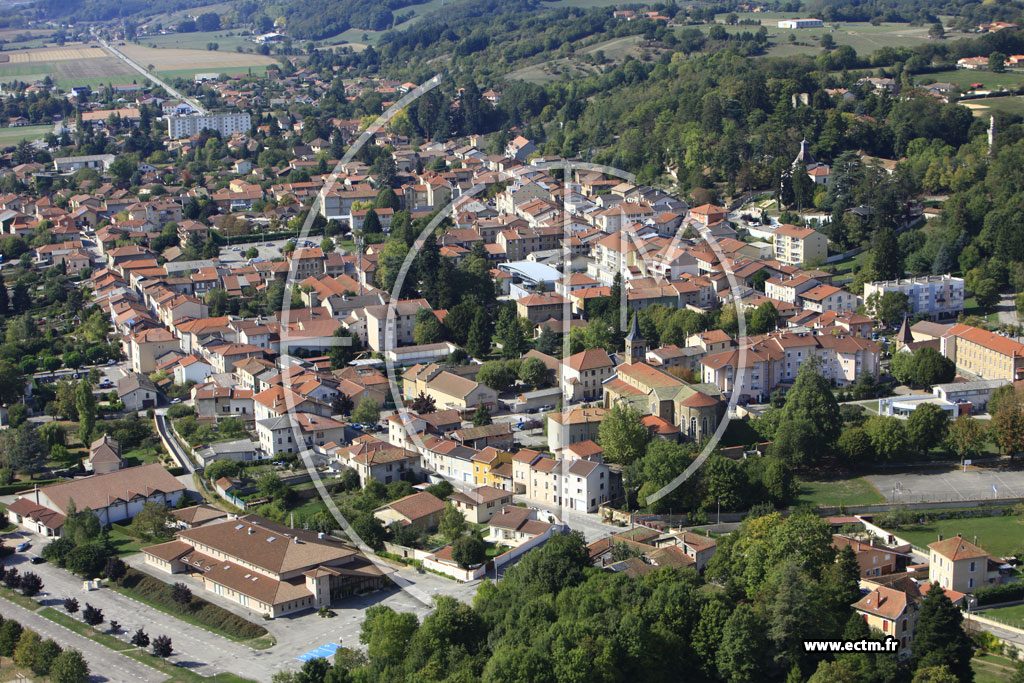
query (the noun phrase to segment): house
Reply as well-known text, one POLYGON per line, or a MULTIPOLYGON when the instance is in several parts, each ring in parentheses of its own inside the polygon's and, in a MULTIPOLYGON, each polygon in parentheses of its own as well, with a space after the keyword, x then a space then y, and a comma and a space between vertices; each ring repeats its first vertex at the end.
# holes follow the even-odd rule
POLYGON ((779 20, 777 26, 782 29, 820 28, 824 26, 823 20, 815 18, 799 18, 795 19, 779 20))
POLYGON ((157 359, 170 351, 180 351, 179 341, 170 331, 162 327, 152 327, 135 333, 129 337, 129 355, 131 362, 132 371, 136 373, 151 374, 157 369, 157 359))
POLYGON ((89 454, 86 467, 95 474, 104 474, 124 468, 124 463, 121 457, 121 448, 119 442, 105 434, 90 445, 89 454))
POLYGON ((588 407, 576 406, 560 412, 553 412, 547 415, 547 427, 548 449, 553 453, 557 454, 563 449, 573 444, 585 441, 596 441, 598 437, 599 427, 607 412, 603 407, 588 407))
POLYGON ((497 392, 483 384, 459 375, 436 364, 416 365, 408 369, 403 375, 405 399, 412 402, 421 393, 428 397, 433 398, 437 407, 442 410, 454 409, 464 413, 472 412, 481 404, 490 411, 497 407, 497 392))
POLYGON ((838 551, 848 546, 852 548, 856 555, 861 577, 866 578, 872 578, 905 571, 911 549, 909 545, 894 547, 886 546, 876 542, 873 537, 867 542, 834 533, 832 544, 838 551))
POLYGON ((827 245, 828 241, 825 235, 810 228, 804 228, 787 224, 783 224, 777 228, 773 234, 775 259, 784 264, 789 265, 804 266, 823 263, 827 255, 828 250, 827 245))
POLYGON ((531 141, 521 136, 517 136, 507 143, 505 149, 505 156, 511 159, 516 159, 524 162, 529 156, 537 151, 536 145, 531 141))
MULTIPOLYGON (((365 487, 370 480, 376 480, 386 485, 398 480, 417 481, 421 478, 420 456, 417 452, 389 444, 371 437, 362 437, 358 442, 347 448, 334 449, 334 457, 342 464, 354 469, 359 476, 361 486, 365 487)), ((326 448, 331 449, 329 444, 326 448)))
POLYGON ((676 547, 682 550, 685 555, 693 560, 693 566, 699 573, 703 570, 709 560, 714 556, 717 546, 717 541, 710 536, 689 531, 683 531, 654 541, 655 545, 660 548, 665 547, 676 547))
POLYGON ((289 412, 288 414, 259 420, 255 423, 260 449, 266 457, 272 457, 280 453, 299 453, 332 443, 342 443, 345 439, 345 425, 331 418, 307 412, 289 412))
POLYGON ((229 515, 224 511, 207 504, 200 504, 184 508, 173 510, 170 514, 176 519, 175 523, 178 528, 187 529, 200 526, 210 522, 224 520, 229 515))
POLYGON ((524 497, 529 501, 540 504, 562 506, 566 509, 582 512, 596 512, 601 504, 617 498, 621 492, 621 477, 599 459, 557 460, 553 458, 530 454, 528 462, 523 462, 518 458, 513 458, 513 472, 521 468, 525 470, 524 477, 515 479, 516 489, 522 488, 524 497))
POLYGON ((607 352, 602 348, 581 351, 571 356, 563 361, 560 365, 559 379, 561 387, 563 399, 566 403, 594 400, 602 396, 602 383, 615 373, 615 364, 607 352))
POLYGON ((462 514, 468 522, 478 524, 489 522, 495 514, 512 504, 512 493, 490 486, 481 486, 467 492, 457 492, 450 495, 448 499, 462 514))
POLYGON ((443 502, 428 492, 424 491, 407 496, 375 509, 373 515, 386 526, 396 522, 403 526, 410 526, 416 530, 425 532, 436 529, 441 513, 446 506, 443 502))
POLYGON ((238 462, 246 462, 256 459, 257 455, 256 445, 250 438, 217 442, 193 450, 193 455, 198 465, 204 468, 214 462, 221 460, 232 460, 238 462))
POLYGON ((488 534, 485 540, 509 546, 518 546, 539 536, 550 533, 552 525, 539 519, 538 511, 534 509, 511 506, 505 506, 499 513, 492 516, 488 522, 488 534))
POLYGON ((886 586, 876 585, 870 592, 853 605, 853 609, 863 617, 869 628, 895 638, 898 643, 898 654, 901 658, 909 656, 911 652, 911 643, 916 627, 916 622, 920 607, 919 602, 911 597, 907 592, 886 586))
POLYGON ((464 446, 477 450, 489 447, 498 448, 512 448, 514 441, 511 425, 507 423, 493 423, 485 425, 457 429, 450 433, 449 437, 455 442, 464 446))
POLYGON ((176 532, 175 540, 142 548, 145 564, 169 574, 189 573, 202 582, 206 590, 267 618, 328 606, 338 599, 383 586, 386 582, 385 572, 360 554, 357 550, 330 537, 288 527, 255 515, 213 521, 176 532))
POLYGON ((119 380, 117 389, 118 397, 127 411, 136 412, 159 406, 165 401, 163 394, 159 391, 153 382, 145 375, 133 372, 119 380))
POLYGON ((35 529, 48 514, 53 521, 52 513, 66 515, 72 502, 77 510, 91 509, 103 526, 133 518, 147 502, 156 502, 174 508, 186 488, 160 464, 154 463, 113 471, 36 488, 16 494, 16 499, 8 508, 8 519, 13 523, 35 529), (39 511, 40 506, 48 511, 39 511))
POLYGON ((939 584, 942 588, 963 593, 971 593, 1000 583, 999 563, 987 552, 977 545, 967 540, 959 535, 945 539, 940 536, 938 541, 929 544, 929 581, 939 584))

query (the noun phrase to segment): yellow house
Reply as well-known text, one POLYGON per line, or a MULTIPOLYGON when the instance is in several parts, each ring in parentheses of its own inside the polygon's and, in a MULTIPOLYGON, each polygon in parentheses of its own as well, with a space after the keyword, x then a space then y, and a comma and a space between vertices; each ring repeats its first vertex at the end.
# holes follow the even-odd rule
POLYGON ((493 470, 503 464, 511 464, 513 458, 511 453, 487 446, 472 457, 474 482, 478 486, 487 486, 499 488, 492 474, 493 470))
POLYGON ((944 540, 940 537, 937 542, 929 544, 929 581, 937 583, 945 589, 966 593, 972 593, 980 589, 999 583, 998 563, 993 562, 991 556, 981 548, 958 535, 944 540))
POLYGON ((901 658, 909 656, 919 608, 919 604, 905 592, 881 585, 877 585, 865 596, 852 606, 862 616, 869 627, 895 639, 898 654, 901 658))

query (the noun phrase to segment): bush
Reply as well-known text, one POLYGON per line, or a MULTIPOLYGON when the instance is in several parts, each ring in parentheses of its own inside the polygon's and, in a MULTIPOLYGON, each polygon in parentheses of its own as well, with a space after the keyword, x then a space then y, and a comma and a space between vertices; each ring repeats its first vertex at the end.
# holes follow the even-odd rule
POLYGON ((1011 583, 980 589, 974 593, 979 606, 1022 600, 1024 600, 1024 583, 1011 583))
POLYGON ((167 657, 171 655, 173 651, 171 639, 164 634, 153 639, 152 644, 153 654, 159 657, 167 657))
POLYGON ((191 406, 183 404, 177 404, 170 407, 167 412, 167 416, 172 419, 177 419, 194 415, 194 408, 191 406))

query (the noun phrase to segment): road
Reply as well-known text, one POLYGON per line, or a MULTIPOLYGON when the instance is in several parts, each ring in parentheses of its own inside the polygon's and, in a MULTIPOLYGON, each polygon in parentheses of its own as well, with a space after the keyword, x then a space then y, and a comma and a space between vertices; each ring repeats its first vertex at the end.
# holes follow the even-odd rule
POLYGON ((3 617, 16 620, 24 627, 37 632, 42 638, 55 640, 61 647, 77 649, 84 655, 91 672, 90 681, 120 681, 139 680, 143 681, 162 680, 167 677, 160 672, 76 633, 38 614, 6 600, 1 600, 3 617))
POLYGON ((208 113, 197 101, 192 98, 186 97, 153 74, 126 56, 97 35, 93 34, 94 38, 109 52, 123 61, 141 74, 146 78, 161 87, 171 95, 176 98, 190 105, 197 111, 203 114, 208 113))
POLYGON ((1011 293, 1005 293, 1001 295, 1000 300, 995 309, 998 315, 998 320, 1000 325, 1019 325, 1020 323, 1016 308, 1015 294, 1011 293))
POLYGON ((191 459, 174 437, 171 431, 169 422, 164 412, 159 412, 154 417, 156 428, 160 437, 169 453, 189 474, 194 473, 196 469, 191 459))

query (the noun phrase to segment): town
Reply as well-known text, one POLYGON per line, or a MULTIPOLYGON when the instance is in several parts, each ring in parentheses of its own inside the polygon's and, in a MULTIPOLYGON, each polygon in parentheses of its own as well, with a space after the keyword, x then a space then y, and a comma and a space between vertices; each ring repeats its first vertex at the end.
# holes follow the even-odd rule
POLYGON ((876 16, 851 3, 509 7, 464 0, 458 12, 344 0, 310 24, 310 8, 165 4, 110 16, 99 1, 72 11, 33 5, 8 10, 0 41, 0 637, 1 680, 208 680, 296 682, 466 680, 678 680, 682 667, 703 681, 1020 681, 1024 675, 1024 469, 1024 236, 1019 214, 1024 127, 1024 7, 890 9, 876 16))

